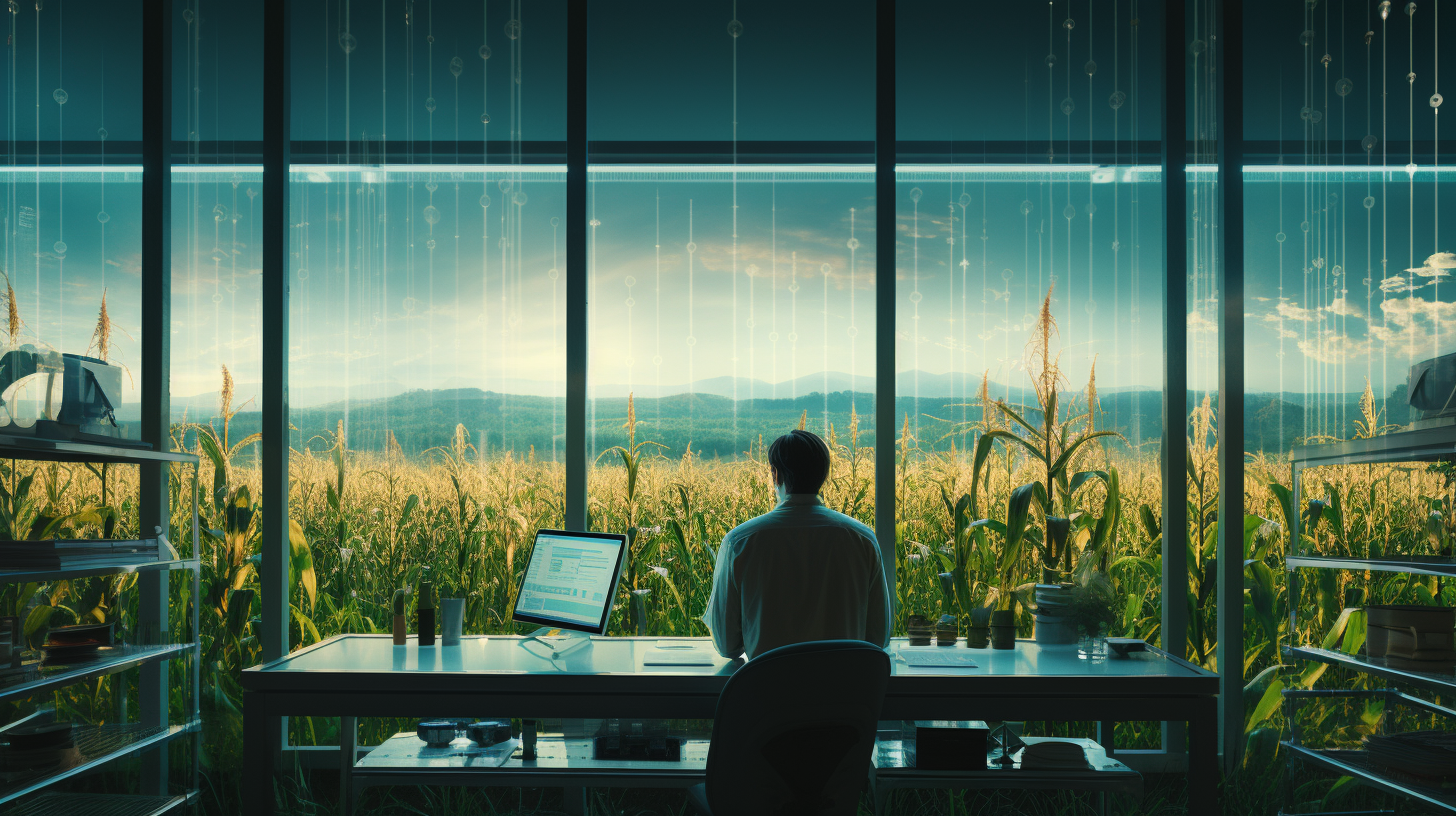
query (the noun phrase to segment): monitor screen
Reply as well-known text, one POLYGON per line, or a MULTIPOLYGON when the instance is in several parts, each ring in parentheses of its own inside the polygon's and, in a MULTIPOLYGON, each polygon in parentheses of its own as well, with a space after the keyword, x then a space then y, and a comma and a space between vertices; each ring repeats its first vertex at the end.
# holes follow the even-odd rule
POLYGON ((626 535, 540 530, 536 536, 530 559, 518 593, 513 618, 517 621, 599 634, 605 633, 626 548, 626 535))

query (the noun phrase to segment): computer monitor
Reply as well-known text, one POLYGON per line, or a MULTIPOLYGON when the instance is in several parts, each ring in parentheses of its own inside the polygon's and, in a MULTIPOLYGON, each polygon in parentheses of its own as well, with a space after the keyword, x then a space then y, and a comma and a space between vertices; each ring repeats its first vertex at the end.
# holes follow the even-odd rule
POLYGON ((601 635, 605 633, 612 608, 616 588, 627 553, 627 537, 621 534, 590 532, 577 532, 543 529, 537 532, 527 568, 521 581, 513 613, 514 621, 601 635))

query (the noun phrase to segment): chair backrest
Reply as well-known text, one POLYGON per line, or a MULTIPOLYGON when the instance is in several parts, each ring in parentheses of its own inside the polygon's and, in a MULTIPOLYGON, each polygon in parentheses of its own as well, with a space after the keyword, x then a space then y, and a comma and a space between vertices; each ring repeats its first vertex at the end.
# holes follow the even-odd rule
POLYGON ((718 702, 707 767, 706 798, 715 816, 746 814, 797 816, 854 814, 868 774, 878 721, 890 673, 890 659, 882 648, 855 639, 798 643, 770 650, 747 663, 730 678, 718 702))

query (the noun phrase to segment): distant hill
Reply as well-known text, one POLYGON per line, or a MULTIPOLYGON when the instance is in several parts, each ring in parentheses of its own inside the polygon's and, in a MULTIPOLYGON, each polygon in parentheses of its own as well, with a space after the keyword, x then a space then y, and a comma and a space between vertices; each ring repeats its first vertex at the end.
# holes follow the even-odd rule
MULTIPOLYGON (((358 450, 383 449, 386 431, 393 431, 403 450, 414 455, 451 442, 457 424, 466 425, 476 446, 490 451, 511 450, 549 458, 564 448, 564 399, 465 389, 414 391, 373 399, 351 401, 348 413, 350 446, 358 450)), ((688 445, 705 456, 731 458, 742 455, 762 436, 765 442, 795 426, 807 411, 808 427, 818 432, 832 424, 841 444, 847 444, 852 408, 859 415, 859 445, 875 445, 873 394, 847 391, 809 393, 795 398, 737 400, 711 393, 682 393, 658 399, 637 397, 638 438, 663 443, 666 457, 680 456, 688 445)), ((1309 428, 1349 437, 1358 414, 1357 395, 1325 395, 1322 409, 1311 400, 1265 393, 1246 395, 1245 451, 1286 451, 1309 428)), ((980 406, 955 396, 897 398, 897 439, 908 416, 912 433, 921 449, 946 449, 953 442, 964 447, 970 424, 980 419, 980 406)), ((1162 431, 1162 393, 1150 390, 1126 390, 1100 394, 1099 426, 1121 431, 1131 445, 1156 450, 1162 431)), ((625 442, 626 397, 598 397, 588 404, 589 447, 598 452, 625 442)), ((294 407, 289 420, 297 428, 289 443, 318 449, 344 416, 343 402, 294 407)), ((260 428, 260 414, 250 410, 234 419, 234 433, 239 436, 260 428)), ((1387 422, 1406 423, 1403 400, 1391 399, 1387 422)), ((1203 395, 1189 392, 1184 410, 1190 411, 1203 395)), ((1026 395, 1013 388, 1011 403, 1023 402, 1026 395)), ((1027 410, 1027 419, 1037 421, 1037 411, 1027 410)), ((1067 393, 1063 405, 1077 394, 1067 393)))

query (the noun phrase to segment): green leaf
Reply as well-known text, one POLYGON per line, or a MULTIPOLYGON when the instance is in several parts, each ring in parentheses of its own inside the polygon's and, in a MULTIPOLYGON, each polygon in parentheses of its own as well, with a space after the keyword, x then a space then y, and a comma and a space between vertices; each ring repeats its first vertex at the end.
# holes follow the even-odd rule
POLYGON ((1283 681, 1279 679, 1274 679, 1267 688, 1253 711, 1249 716, 1245 726, 1245 734, 1251 732, 1255 726, 1267 720, 1279 707, 1282 702, 1283 681))

